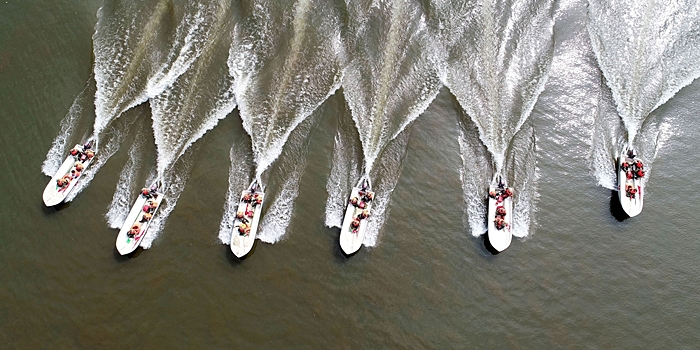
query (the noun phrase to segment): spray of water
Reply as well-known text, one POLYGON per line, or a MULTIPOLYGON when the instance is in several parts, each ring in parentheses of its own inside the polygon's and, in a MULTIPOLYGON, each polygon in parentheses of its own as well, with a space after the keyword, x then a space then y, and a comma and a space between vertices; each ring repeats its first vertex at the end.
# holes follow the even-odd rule
POLYGON ((343 113, 338 116, 338 126, 335 138, 331 171, 326 185, 326 189, 328 194, 325 212, 325 223, 327 227, 341 227, 345 209, 350 193, 350 189, 355 186, 358 180, 361 176, 362 148, 360 143, 356 128, 349 113, 343 113))
POLYGON ((77 96, 66 115, 62 120, 60 124, 60 131, 53 141, 51 146, 42 165, 42 172, 48 176, 53 176, 57 172, 65 158, 67 153, 65 148, 71 147, 76 143, 82 143, 85 139, 76 139, 76 130, 78 125, 86 118, 92 103, 91 98, 94 94, 95 89, 92 77, 81 93, 77 96))
POLYGON ((133 195, 136 191, 137 182, 136 180, 144 158, 144 145, 147 137, 145 128, 138 127, 134 140, 129 150, 129 158, 122 170, 111 202, 105 215, 109 227, 116 229, 121 228, 133 203, 133 195))
POLYGON ((251 136, 257 178, 279 157, 292 131, 340 86, 341 67, 338 58, 340 16, 337 9, 331 3, 315 0, 300 0, 292 7, 286 2, 254 1, 251 14, 236 26, 229 61, 230 74, 235 78, 235 91, 244 128, 251 136))
POLYGON ((190 41, 190 35, 196 34, 197 39, 188 45, 192 53, 197 59, 189 64, 189 69, 181 74, 161 93, 150 99, 154 135, 158 153, 157 166, 158 174, 163 175, 172 164, 197 140, 214 127, 235 108, 236 102, 233 93, 233 82, 226 68, 226 56, 216 55, 227 50, 220 50, 230 46, 229 1, 218 1, 207 6, 201 5, 192 6, 198 20, 197 30, 185 36, 185 42, 190 41))
POLYGON ((347 62, 344 70, 343 87, 347 102, 358 130, 364 156, 364 169, 367 174, 371 172, 377 159, 388 143, 400 134, 402 130, 422 113, 437 95, 442 84, 436 59, 437 46, 433 36, 429 33, 424 14, 419 3, 412 1, 346 1, 350 20, 347 38, 347 62))
POLYGON ((526 122, 547 80, 553 55, 554 43, 553 29, 554 23, 554 0, 508 1, 484 0, 478 4, 467 4, 449 1, 439 1, 435 3, 440 39, 444 46, 445 83, 478 128, 481 140, 491 154, 497 176, 502 173, 508 150, 514 137, 526 122))
POLYGON ((588 8, 588 32, 594 54, 603 75, 596 114, 591 156, 591 166, 599 184, 606 188, 617 189, 614 163, 619 154, 628 147, 634 148, 644 160, 646 174, 644 183, 650 178, 653 163, 661 147, 673 134, 673 120, 663 118, 657 110, 681 89, 700 76, 700 52, 696 49, 700 44, 700 8, 696 2, 674 1, 604 1, 590 0, 588 8))
POLYGON ((625 127, 627 145, 638 148, 635 140, 649 115, 672 97, 682 88, 700 76, 700 53, 697 49, 700 44, 700 6, 694 1, 606 1, 590 0, 588 30, 593 50, 610 91, 619 115, 625 127))

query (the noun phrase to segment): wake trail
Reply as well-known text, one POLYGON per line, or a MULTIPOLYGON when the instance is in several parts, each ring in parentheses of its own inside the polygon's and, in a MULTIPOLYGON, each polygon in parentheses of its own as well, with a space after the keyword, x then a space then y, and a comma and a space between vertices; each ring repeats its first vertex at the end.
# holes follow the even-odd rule
POLYGON ((300 0, 292 9, 283 4, 256 0, 252 15, 236 26, 228 65, 236 86, 235 91, 244 128, 251 136, 257 178, 279 157, 292 131, 307 118, 331 95, 339 88, 341 71, 337 50, 340 24, 338 9, 326 2, 310 0, 300 0))

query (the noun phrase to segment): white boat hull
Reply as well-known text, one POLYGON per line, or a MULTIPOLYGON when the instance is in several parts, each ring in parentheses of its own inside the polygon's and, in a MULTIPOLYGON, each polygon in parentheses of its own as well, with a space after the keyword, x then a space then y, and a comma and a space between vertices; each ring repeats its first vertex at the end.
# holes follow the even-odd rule
POLYGON ((628 180, 626 174, 622 169, 622 164, 626 161, 633 161, 627 158, 626 154, 623 152, 617 160, 618 180, 618 197, 622 208, 629 217, 633 217, 639 215, 641 212, 643 207, 644 189, 642 178, 638 179, 633 178, 628 180), (628 184, 637 189, 637 193, 635 195, 635 199, 627 196, 626 188, 628 184))
MULTIPOLYGON (((499 252, 501 252, 508 248, 512 240, 512 223, 513 213, 512 196, 509 196, 500 203, 505 207, 506 213, 504 220, 506 224, 503 229, 497 229, 494 222, 496 218, 496 207, 499 205, 496 199, 489 197, 488 200, 488 212, 487 216, 488 224, 488 229, 487 234, 490 245, 499 252)), ((492 185, 489 189, 489 192, 498 190, 496 186, 492 185)), ((514 191, 511 187, 510 191, 514 191)))
POLYGON ((259 223, 261 216, 262 207, 264 202, 264 193, 259 191, 253 192, 250 189, 242 191, 237 212, 243 212, 252 211, 252 217, 246 216, 243 217, 250 223, 250 232, 247 234, 241 234, 239 231, 240 225, 244 222, 237 218, 235 219, 231 239, 230 246, 231 250, 236 257, 241 258, 248 254, 251 250, 255 241, 259 223), (259 204, 254 206, 250 203, 246 203, 242 198, 247 194, 258 194, 263 201, 259 204))
POLYGON ((161 204, 164 198, 163 193, 158 193, 158 197, 152 200, 156 203, 156 207, 152 214, 153 216, 150 221, 141 222, 144 214, 143 208, 149 199, 139 193, 139 195, 131 209, 117 237, 116 244, 116 248, 121 255, 126 255, 131 253, 137 249, 140 243, 146 235, 148 228, 161 204), (141 229, 139 233, 133 237, 129 237, 128 233, 133 225, 137 223, 141 223, 141 229))
MULTIPOLYGON (((371 201, 366 203, 364 210, 357 207, 348 202, 341 228, 339 240, 341 248, 346 255, 350 255, 358 251, 362 246, 369 219, 361 219, 358 228, 353 231, 351 227, 352 221, 366 209, 370 213, 372 205, 371 201)), ((359 193, 361 189, 357 187, 353 187, 350 197, 351 198, 355 197, 360 198, 359 193)), ((370 191, 364 191, 370 193, 374 198, 374 192, 370 191)))
MULTIPOLYGON (((78 160, 74 156, 69 155, 49 182, 46 187, 43 193, 43 200, 46 206, 49 207, 57 205, 63 202, 72 189, 73 189, 94 158, 81 162, 84 168, 78 177, 72 179, 66 188, 60 189, 57 184, 57 180, 69 174, 78 160)), ((76 145, 75 148, 82 149, 82 145, 76 145)))

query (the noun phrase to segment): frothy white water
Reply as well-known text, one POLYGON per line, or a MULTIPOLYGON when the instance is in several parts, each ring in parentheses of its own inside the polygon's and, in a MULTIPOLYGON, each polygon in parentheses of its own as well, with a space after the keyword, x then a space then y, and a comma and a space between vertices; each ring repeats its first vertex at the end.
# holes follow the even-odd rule
POLYGON ((591 167, 599 185, 612 190, 617 190, 616 160, 624 149, 626 141, 625 137, 624 128, 612 102, 612 95, 609 89, 602 85, 605 84, 601 81, 601 87, 598 96, 598 105, 595 112, 594 129, 591 147, 591 167))
POLYGON ((463 196, 466 206, 463 218, 465 227, 471 227, 471 234, 476 237, 480 236, 487 231, 486 218, 486 198, 491 174, 493 174, 492 163, 483 160, 488 159, 488 152, 485 146, 481 143, 475 125, 470 121, 466 121, 465 126, 458 124, 460 135, 458 139, 460 148, 460 154, 462 161, 462 165, 460 168, 460 178, 462 186, 463 196))
POLYGON ((445 83, 478 128, 481 140, 492 155, 496 174, 500 174, 503 169, 508 150, 515 134, 519 131, 529 117, 536 102, 546 83, 553 55, 554 0, 506 1, 486 0, 476 4, 442 0, 435 3, 440 28, 439 37, 444 46, 445 83))
MULTIPOLYGON (((618 190, 617 185, 616 161, 628 143, 625 137, 625 126, 618 116, 610 90, 602 85, 595 121, 591 152, 591 166, 599 185, 612 190, 618 190)), ((650 117, 645 118, 645 122, 636 134, 635 149, 644 164, 646 175, 642 180, 645 184, 650 178, 654 162, 661 148, 674 134, 673 130, 679 126, 677 121, 652 113, 650 117)))
POLYGON ((257 165, 256 173, 259 177, 279 156, 291 132, 324 101, 339 88, 341 67, 338 57, 340 18, 338 11, 331 3, 317 0, 299 0, 292 9, 286 2, 254 1, 251 14, 243 21, 237 24, 228 64, 236 86, 235 94, 239 104, 240 113, 245 130, 251 135, 254 158, 257 165))
MULTIPOLYGON (((84 117, 85 109, 91 96, 94 92, 94 89, 91 89, 91 84, 87 84, 81 93, 77 96, 66 115, 62 120, 60 124, 60 130, 53 142, 51 147, 47 153, 46 158, 42 165, 42 172, 46 175, 52 177, 58 170, 67 156, 66 147, 73 147, 67 143, 73 141, 76 128, 80 120, 84 117)), ((79 140, 80 143, 88 140, 79 140)))
POLYGON ((246 189, 254 172, 253 167, 253 158, 250 146, 250 138, 240 138, 234 142, 230 151, 230 156, 231 164, 229 174, 229 184, 226 196, 226 201, 224 207, 224 214, 221 221, 218 238, 223 244, 230 244, 232 231, 239 202, 242 191, 246 189))
POLYGON ((682 88, 700 76, 700 4, 696 1, 606 1, 590 0, 589 5, 589 21, 588 28, 593 50, 610 89, 618 112, 626 128, 627 134, 626 144, 638 148, 635 139, 648 115, 671 98, 682 88))
POLYGON ((230 32, 228 22, 230 15, 228 1, 220 1, 208 6, 198 5, 191 11, 196 11, 193 28, 186 36, 179 57, 188 61, 189 70, 180 73, 165 91, 150 99, 152 114, 154 135, 158 153, 157 168, 159 174, 163 174, 197 140, 214 127, 236 107, 236 101, 233 94, 233 82, 226 68, 226 56, 220 57, 216 56, 222 47, 229 47, 230 32), (218 74, 214 78, 210 74, 218 69, 218 74))
POLYGON ((94 56, 94 74, 97 85, 95 97, 95 114, 94 131, 97 136, 115 119, 125 111, 147 100, 146 87, 148 80, 161 65, 156 43, 163 34, 164 24, 172 7, 171 0, 161 0, 150 4, 143 9, 143 2, 105 2, 98 12, 98 20, 93 38, 94 56))
POLYGON ((362 150, 361 145, 358 140, 357 130, 352 122, 352 119, 345 115, 338 116, 338 129, 335 138, 331 171, 326 185, 326 189, 328 194, 325 211, 325 225, 328 227, 341 227, 347 203, 352 187, 355 186, 361 177, 361 164, 362 150))
POLYGON ((139 128, 129 151, 129 158, 122 170, 111 202, 105 217, 110 228, 118 229, 122 227, 127 216, 133 204, 134 198, 133 194, 135 194, 137 189, 136 179, 141 166, 143 155, 143 147, 145 143, 145 129, 139 128))
POLYGON ((284 179, 276 196, 267 195, 266 201, 271 199, 272 203, 267 209, 261 221, 257 238, 266 243, 275 243, 281 240, 286 233, 294 210, 294 203, 299 193, 299 183, 307 164, 307 159, 309 136, 312 130, 317 125, 318 117, 311 117, 303 122, 290 136, 284 151, 276 162, 275 178, 284 179))
POLYGON ((363 241, 363 245, 367 247, 373 247, 378 244, 380 233, 389 214, 389 204, 391 200, 391 196, 400 178, 410 134, 410 126, 405 131, 392 140, 384 149, 377 160, 377 164, 369 175, 373 179, 372 188, 375 192, 375 198, 372 205, 371 215, 368 219, 365 235, 363 241))
POLYGON ((115 125, 109 128, 104 134, 105 135, 98 145, 98 151, 95 158, 84 172, 80 179, 72 190, 66 197, 65 202, 70 202, 81 192, 88 186, 94 177, 101 168, 119 149, 122 142, 128 134, 131 124, 133 124, 133 120, 124 120, 119 125, 115 125))
MULTIPOLYGON (((147 235, 143 239, 139 245, 145 249, 149 249, 157 238, 164 227, 167 219, 174 209, 184 189, 194 163, 193 158, 199 146, 195 145, 187 150, 178 160, 178 161, 163 174, 159 174, 157 178, 161 180, 165 187, 164 199, 148 229, 147 235)), ((145 186, 150 186, 157 177, 152 177, 147 180, 145 186)))
POLYGON ((535 132, 531 123, 527 122, 514 137, 511 150, 509 154, 510 159, 507 160, 506 175, 512 181, 508 184, 515 188, 513 200, 514 205, 513 210, 513 215, 512 234, 517 237, 524 237, 530 234, 535 215, 537 208, 535 203, 538 198, 537 185, 537 181, 539 177, 536 165, 536 145, 535 132))
POLYGON ((379 155, 390 141, 399 135, 403 129, 423 112, 437 95, 442 84, 436 59, 437 47, 427 28, 424 15, 421 11, 421 4, 413 1, 372 1, 371 3, 347 0, 346 3, 350 19, 346 53, 348 61, 344 70, 343 86, 345 95, 359 134, 364 155, 364 166, 366 174, 371 172, 379 155))

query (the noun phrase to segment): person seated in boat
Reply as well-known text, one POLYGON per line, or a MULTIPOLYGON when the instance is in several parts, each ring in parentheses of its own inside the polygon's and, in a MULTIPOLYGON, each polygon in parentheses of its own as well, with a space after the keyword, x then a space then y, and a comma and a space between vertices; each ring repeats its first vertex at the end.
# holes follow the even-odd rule
POLYGON ((368 210, 364 210, 357 216, 361 219, 365 219, 369 217, 369 212, 368 210))
POLYGON ((628 157, 631 158, 635 158, 636 156, 635 152, 633 151, 635 150, 629 150, 627 154, 628 157))
POLYGON ((354 198, 351 198, 350 202, 353 206, 357 206, 358 204, 359 199, 356 197, 352 197, 354 198))
POLYGON ((141 193, 144 197, 149 198, 150 198, 151 195, 149 189, 145 188, 142 188, 141 193))
POLYGON ((637 171, 635 173, 635 177, 638 179, 643 178, 645 174, 645 172, 641 169, 637 169, 637 171))
POLYGON ((74 148, 69 151, 70 155, 74 156, 78 156, 79 153, 82 153, 76 148, 74 148))
POLYGON ((84 170, 84 166, 83 164, 78 162, 78 163, 75 164, 75 169, 80 172, 82 172, 84 170))
POLYGON ((498 206, 496 209, 496 214, 500 216, 505 216, 506 214, 506 210, 504 206, 498 206))
POLYGON ((514 194, 513 193, 510 188, 506 188, 503 193, 503 199, 510 197, 514 194))
POLYGON ((629 180, 633 179, 634 175, 632 171, 630 170, 629 169, 626 173, 626 177, 628 181, 629 180))
POLYGON ((245 215, 248 217, 252 218, 254 215, 254 211, 250 210, 246 210, 245 215))
POLYGON ((622 171, 627 172, 630 166, 630 164, 626 161, 622 163, 621 168, 622 171))
POLYGON ((71 172, 71 177, 75 179, 77 179, 81 174, 81 172, 76 170, 77 169, 72 169, 71 172))
POLYGON ((70 178, 69 176, 67 180, 65 175, 64 177, 57 179, 57 186, 62 189, 68 186, 70 182, 70 178))
POLYGON ((262 204, 262 198, 258 193, 254 194, 252 201, 253 206, 256 206, 262 204))
POLYGON ((241 223, 238 228, 240 235, 246 235, 250 233, 250 226, 246 223, 241 223))
POLYGON ((82 162, 83 162, 87 161, 88 157, 87 154, 84 153, 80 153, 78 156, 78 160, 82 162))
POLYGON ((240 220, 242 220, 244 217, 244 212, 242 211, 238 211, 236 214, 236 218, 240 220))
POLYGON ((154 201, 150 200, 144 205, 143 210, 146 213, 153 213, 157 207, 157 205, 154 201))
POLYGON ((83 144, 83 150, 87 150, 91 149, 92 144, 91 141, 88 141, 83 144))
POLYGON ((250 193, 246 193, 243 197, 243 201, 247 203, 250 203, 252 199, 252 195, 250 193))
POLYGON ((643 162, 642 162, 639 160, 637 160, 634 165, 637 169, 642 170, 644 166, 643 162))
POLYGON ((367 202, 371 202, 373 199, 373 194, 370 192, 366 192, 366 193, 363 197, 364 201, 367 202))
POLYGON ((361 187, 362 191, 366 191, 368 189, 368 185, 367 181, 363 181, 361 187))
POLYGON ((151 217, 152 219, 152 214, 150 213, 144 213, 143 218, 142 216, 141 222, 145 222, 150 221, 151 217))
POLYGON ((137 223, 136 225, 135 223, 127 233, 127 235, 129 238, 133 238, 137 235, 138 235, 140 231, 141 225, 137 223))
POLYGON ((498 196, 499 195, 498 192, 491 190, 489 193, 489 197, 493 199, 496 199, 498 196))
POLYGON ((496 228, 496 229, 500 230, 504 228, 506 224, 504 219, 499 217, 494 220, 494 225, 496 228))
POLYGON ((628 198, 634 199, 637 192, 637 188, 636 190, 632 185, 627 184, 629 185, 626 185, 626 194, 628 198))
POLYGON ((358 205, 356 206, 361 209, 365 209, 366 205, 367 204, 363 201, 360 201, 358 205))
POLYGON ((351 227, 354 228, 358 228, 360 224, 360 220, 356 218, 351 222, 351 227))
POLYGON ((89 150, 86 152, 85 153, 87 157, 87 159, 91 159, 93 158, 95 154, 92 150, 89 150))

